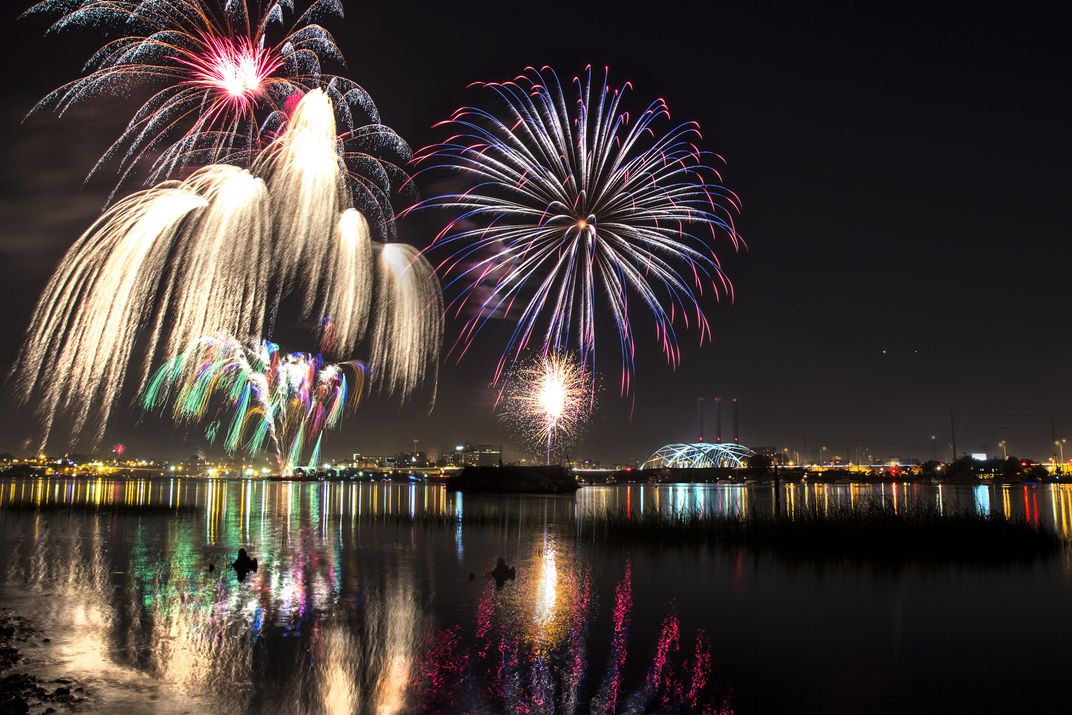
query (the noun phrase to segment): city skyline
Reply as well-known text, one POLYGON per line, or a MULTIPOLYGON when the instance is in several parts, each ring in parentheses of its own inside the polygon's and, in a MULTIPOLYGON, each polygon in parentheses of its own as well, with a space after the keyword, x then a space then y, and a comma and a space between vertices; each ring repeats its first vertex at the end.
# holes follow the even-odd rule
MULTIPOLYGON (((725 180, 744 200, 738 226, 749 250, 720 256, 735 287, 735 303, 708 303, 714 337, 701 348, 694 332, 683 334, 681 368, 670 370, 654 345, 638 339, 635 392, 620 398, 615 380, 603 371, 599 407, 578 453, 597 459, 642 458, 665 443, 693 438, 697 394, 740 398, 743 438, 749 444, 873 451, 927 458, 936 434, 939 454, 947 443, 949 410, 957 414, 959 451, 976 451, 1004 440, 1011 451, 1044 460, 1072 422, 1066 399, 1072 381, 1062 361, 1070 340, 1061 329, 1061 271, 1072 250, 1059 240, 1071 228, 1057 198, 1069 186, 1062 170, 1072 152, 1060 122, 1069 100, 1057 90, 1062 53, 1058 17, 1008 17, 984 8, 966 15, 954 7, 933 8, 907 49, 900 40, 914 13, 883 9, 867 24, 843 8, 777 12, 748 7, 697 9, 697 24, 728 27, 700 70, 674 54, 670 20, 653 17, 655 46, 638 58, 631 42, 632 21, 597 6, 579 10, 578 23, 601 23, 618 32, 596 33, 584 50, 556 49, 538 59, 578 72, 588 62, 606 63, 642 97, 665 93, 674 116, 699 120, 707 147, 726 157, 725 180), (943 97, 955 85, 956 102, 943 97)), ((74 35, 42 37, 39 19, 15 20, 21 30, 6 50, 14 58, 43 53, 9 89, 3 117, 5 195, 0 212, 9 228, 0 245, 8 319, 1 324, 2 364, 11 365, 37 295, 62 252, 104 205, 113 177, 104 174, 82 185, 84 177, 117 129, 115 114, 88 105, 64 118, 43 114, 21 121, 37 99, 77 69, 93 39, 74 35)), ((552 18, 535 17, 522 42, 487 32, 495 18, 477 6, 465 21, 433 8, 425 25, 410 27, 413 47, 439 31, 465 41, 485 37, 484 50, 456 53, 457 65, 429 67, 404 53, 387 63, 394 50, 381 37, 360 38, 347 21, 335 32, 357 78, 376 97, 382 116, 416 148, 435 140, 430 125, 473 96, 467 82, 509 78, 536 59, 526 47, 551 29, 552 18)), ((324 443, 324 456, 398 451, 418 435, 427 444, 512 441, 494 414, 495 391, 487 384, 510 326, 492 324, 459 365, 447 359, 440 370, 438 400, 429 416, 427 391, 402 407, 374 395, 324 443)), ((182 454, 207 445, 196 429, 178 431, 163 419, 139 415, 129 394, 105 440, 143 451, 182 454)), ((31 448, 38 431, 6 392, 0 422, 8 452, 31 448)), ((401 239, 422 247, 430 241, 440 217, 424 213, 399 222, 401 239)), ((293 317, 282 316, 273 339, 293 349, 313 349, 314 336, 293 317)), ((370 9, 363 24, 404 25, 399 7, 370 9)), ((461 324, 448 321, 448 345, 461 324)), ((640 317, 638 335, 654 328, 640 317)))

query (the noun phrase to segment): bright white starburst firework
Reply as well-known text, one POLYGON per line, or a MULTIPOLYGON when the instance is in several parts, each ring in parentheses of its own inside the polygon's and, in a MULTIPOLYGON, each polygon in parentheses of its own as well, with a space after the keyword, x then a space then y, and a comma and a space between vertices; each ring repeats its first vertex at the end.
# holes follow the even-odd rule
POLYGON ((591 374, 575 356, 564 354, 549 354, 516 368, 500 401, 500 415, 514 426, 531 445, 544 451, 546 464, 550 464, 554 454, 568 448, 578 438, 594 408, 594 384, 591 374))

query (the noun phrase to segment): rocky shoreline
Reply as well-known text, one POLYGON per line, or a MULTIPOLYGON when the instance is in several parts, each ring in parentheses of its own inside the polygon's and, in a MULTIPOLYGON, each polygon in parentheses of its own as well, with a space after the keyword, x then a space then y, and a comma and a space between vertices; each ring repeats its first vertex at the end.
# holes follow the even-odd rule
POLYGON ((9 610, 0 608, 0 713, 18 715, 33 713, 45 715, 65 711, 75 711, 88 700, 88 692, 83 684, 71 678, 43 679, 32 673, 34 663, 27 660, 24 650, 30 644, 47 645, 52 641, 43 635, 30 621, 14 614, 9 610))

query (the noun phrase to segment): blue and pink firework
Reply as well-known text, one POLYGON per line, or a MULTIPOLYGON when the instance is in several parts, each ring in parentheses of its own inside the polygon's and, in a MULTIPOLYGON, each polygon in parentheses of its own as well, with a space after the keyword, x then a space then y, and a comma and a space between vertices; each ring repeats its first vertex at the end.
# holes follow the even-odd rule
POLYGON ((631 86, 612 87, 607 73, 594 82, 591 68, 571 82, 573 92, 567 92, 552 69, 530 69, 510 82, 476 84, 499 99, 496 108, 463 107, 439 125, 452 133, 447 139, 417 152, 418 174, 446 169, 460 175, 465 189, 430 198, 411 208, 442 207, 457 212, 432 244, 451 251, 438 267, 447 292, 453 294, 448 310, 466 321, 451 351, 460 357, 470 348, 481 328, 496 317, 516 320, 493 379, 498 383, 526 348, 537 345, 545 354, 575 350, 584 365, 595 369, 597 316, 605 307, 616 327, 621 357, 621 391, 631 390, 635 351, 629 300, 634 295, 654 318, 656 336, 671 367, 680 363, 678 328, 696 326, 701 344, 712 338, 703 303, 704 296, 732 296, 732 284, 722 270, 714 243, 722 235, 736 251, 743 243, 733 223, 741 204, 713 165, 722 159, 697 147, 702 135, 696 122, 672 123, 666 101, 658 98, 637 114, 626 109, 624 99, 631 86))

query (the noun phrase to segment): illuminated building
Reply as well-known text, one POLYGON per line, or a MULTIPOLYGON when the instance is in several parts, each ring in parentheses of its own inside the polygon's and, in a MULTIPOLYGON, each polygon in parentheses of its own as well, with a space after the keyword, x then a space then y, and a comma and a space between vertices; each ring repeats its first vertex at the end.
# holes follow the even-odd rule
POLYGON ((450 460, 452 466, 499 466, 501 462, 501 448, 494 445, 482 444, 474 445, 467 443, 456 446, 450 460))

